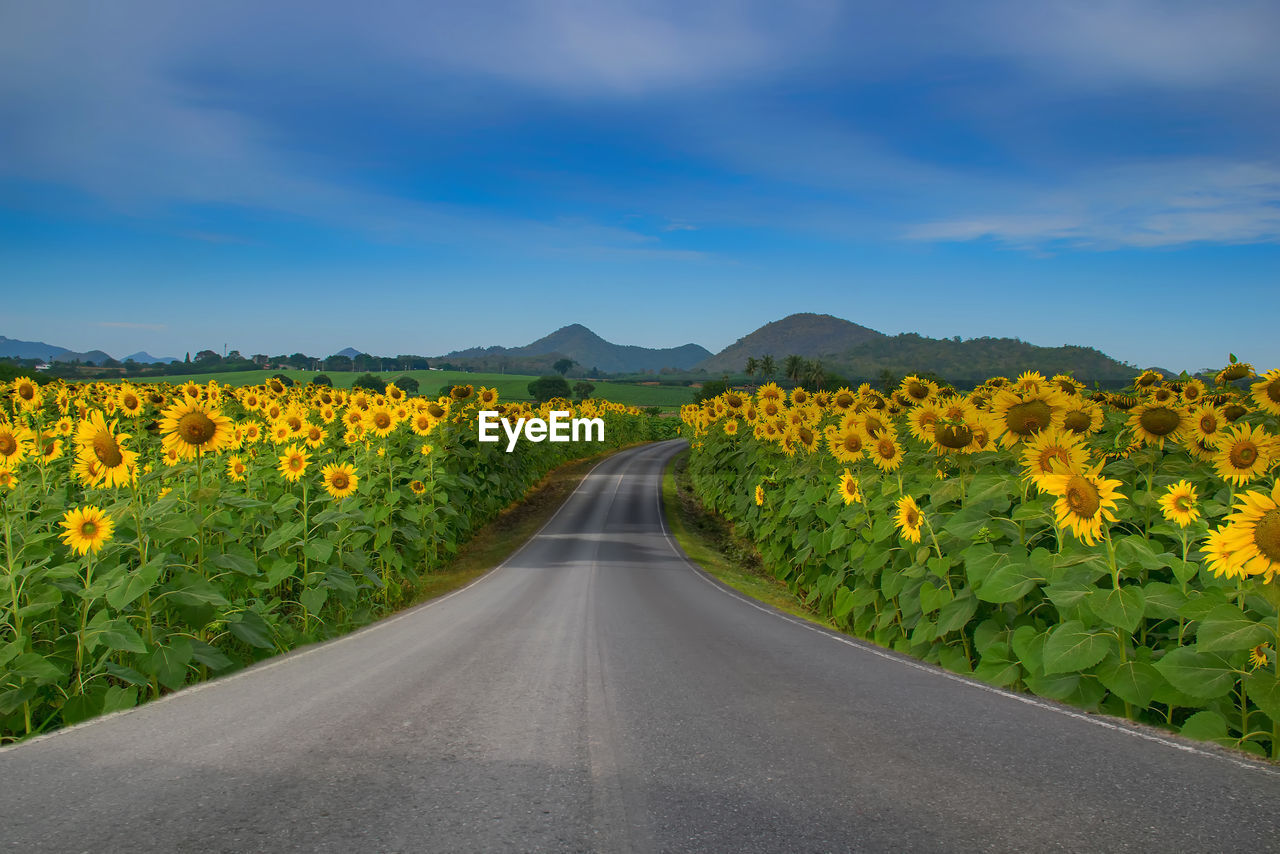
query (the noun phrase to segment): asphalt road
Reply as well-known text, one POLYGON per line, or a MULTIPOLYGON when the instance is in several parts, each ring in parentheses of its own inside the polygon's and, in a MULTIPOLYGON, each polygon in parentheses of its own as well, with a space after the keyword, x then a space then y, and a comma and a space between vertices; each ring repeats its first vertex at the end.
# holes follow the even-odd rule
POLYGON ((14 851, 779 851, 1260 851, 1280 849, 1279 769, 1105 719, 994 690, 784 616, 726 589, 686 563, 664 531, 659 506, 661 470, 682 443, 669 441, 616 455, 598 466, 543 530, 504 565, 467 588, 334 642, 300 651, 149 705, 0 751, 0 843, 14 851))

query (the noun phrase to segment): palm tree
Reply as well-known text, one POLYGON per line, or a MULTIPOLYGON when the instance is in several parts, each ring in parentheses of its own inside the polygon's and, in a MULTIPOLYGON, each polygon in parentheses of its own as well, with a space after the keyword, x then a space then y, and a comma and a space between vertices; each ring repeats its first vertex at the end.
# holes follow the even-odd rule
POLYGON ((805 372, 806 368, 806 360, 801 356, 792 354, 787 356, 784 362, 784 374, 795 383, 798 383, 805 372))
POLYGON ((826 378, 825 368, 820 360, 815 360, 806 363, 804 374, 804 383, 811 389, 819 389, 824 385, 826 378))
POLYGON ((761 375, 767 379, 772 378, 776 373, 777 368, 774 358, 771 354, 766 354, 760 361, 759 368, 761 375))
POLYGON ((746 362, 745 368, 745 372, 749 378, 754 378, 755 374, 760 370, 760 365, 758 361, 755 357, 749 357, 746 362))

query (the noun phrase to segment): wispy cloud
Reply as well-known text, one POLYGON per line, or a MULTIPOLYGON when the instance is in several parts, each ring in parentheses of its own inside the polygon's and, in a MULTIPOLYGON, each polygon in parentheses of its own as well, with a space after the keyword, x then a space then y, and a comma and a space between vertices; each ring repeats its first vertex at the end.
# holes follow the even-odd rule
POLYGON ((1003 209, 958 211, 953 216, 912 226, 905 231, 908 239, 934 241, 994 240, 1014 247, 1043 249, 1049 244, 1099 250, 1127 247, 1149 248, 1198 243, 1242 244, 1280 242, 1280 167, 1262 163, 1238 163, 1215 161, 1181 161, 1148 163, 1102 170, 1081 176, 1067 188, 1029 193, 1003 209))

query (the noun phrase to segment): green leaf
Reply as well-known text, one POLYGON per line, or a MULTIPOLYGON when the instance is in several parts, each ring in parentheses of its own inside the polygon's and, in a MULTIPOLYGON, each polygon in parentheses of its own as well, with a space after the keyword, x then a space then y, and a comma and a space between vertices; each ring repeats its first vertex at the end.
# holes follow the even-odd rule
POLYGON ((215 566, 249 576, 255 576, 258 572, 257 565, 251 556, 227 552, 213 556, 210 561, 215 566))
POLYGON ((181 688, 185 683, 187 672, 187 666, 193 655, 192 645, 187 638, 179 636, 171 636, 168 643, 159 645, 147 659, 145 665, 161 684, 173 690, 181 688))
POLYGON ((111 686, 107 688, 103 700, 102 713, 106 714, 131 708, 137 705, 138 697, 138 690, 134 687, 111 686))
POLYGON ((939 609, 937 621, 937 636, 941 637, 951 632, 963 628, 972 618, 976 612, 978 606, 978 602, 970 588, 964 588, 957 596, 939 609))
POLYGON ((1118 589, 1098 590, 1088 601, 1090 607, 1099 618, 1109 625, 1120 628, 1131 634, 1142 621, 1146 601, 1140 587, 1129 585, 1118 589))
POLYGON ((61 667, 37 653, 29 652, 18 656, 8 665, 8 671, 12 674, 25 679, 29 679, 38 684, 48 684, 60 681, 63 677, 63 671, 61 667))
POLYGON ((127 620, 121 618, 112 621, 96 632, 95 639, 113 650, 124 652, 145 653, 147 649, 141 637, 127 620))
POLYGON ((1030 673, 1043 674, 1043 651, 1049 635, 1049 630, 1041 631, 1030 625, 1023 625, 1014 630, 1011 642, 1012 648, 1018 659, 1030 673))
POLYGON ((162 568, 158 562, 150 561, 145 565, 139 567, 136 571, 128 573, 121 581, 108 590, 105 597, 108 603, 116 610, 121 610, 150 590, 156 583, 160 575, 162 568))
POLYGON ((1237 675, 1223 656, 1213 653, 1205 653, 1192 647, 1185 646, 1171 650, 1154 665, 1174 687, 1185 694, 1202 699, 1214 699, 1228 694, 1234 686, 1237 675))
POLYGON ((1275 724, 1280 724, 1280 681, 1274 672, 1266 668, 1260 668, 1251 672, 1246 679, 1245 688, 1248 699, 1252 700, 1275 724))
POLYGON ((1138 660, 1122 661, 1117 660, 1111 665, 1101 668, 1097 674, 1102 684, 1112 692, 1130 704, 1144 709, 1150 706, 1154 695, 1165 681, 1160 672, 1150 662, 1138 660))
POLYGON ((1179 731, 1181 735, 1188 738, 1214 742, 1225 746, 1234 744, 1236 740, 1229 737, 1227 721, 1218 713, 1206 710, 1195 713, 1185 721, 1179 731))
POLYGON ((198 525, 186 515, 173 515, 163 519, 148 530, 154 540, 161 542, 194 537, 198 532, 198 525))
POLYGON ((247 644, 259 648, 274 649, 274 634, 271 628, 259 614, 253 611, 245 610, 226 617, 229 632, 235 637, 247 644))
POLYGON ((980 600, 991 603, 999 604, 1017 601, 1036 586, 1044 578, 1037 566, 1029 562, 1008 562, 993 569, 977 587, 976 594, 980 600))
POLYGON ((1229 604, 1216 605, 1203 618, 1198 627, 1196 648, 1203 652, 1230 652, 1243 649, 1248 649, 1270 640, 1273 634, 1270 627, 1247 616, 1239 607, 1229 604))
POLYGON ((1187 601, 1187 596, 1178 588, 1163 582, 1147 582, 1143 587, 1146 604, 1145 609, 1146 616, 1153 619, 1176 619, 1180 617, 1179 610, 1187 601))
POLYGON ((332 543, 326 540, 310 540, 304 548, 304 553, 312 560, 322 563, 326 562, 333 553, 334 547, 332 543))
POLYGON ((1083 671, 1098 663, 1107 653, 1115 639, 1111 633, 1091 632, 1081 622, 1073 620, 1061 624, 1053 630, 1045 644, 1043 655, 1045 675, 1083 671))
POLYGON ((299 599, 304 608, 313 615, 319 613, 328 597, 329 589, 322 587, 311 587, 306 589, 300 594, 299 599))
POLYGON ((298 537, 303 527, 301 522, 293 522, 284 525, 272 532, 263 543, 261 550, 267 552, 274 551, 298 537))

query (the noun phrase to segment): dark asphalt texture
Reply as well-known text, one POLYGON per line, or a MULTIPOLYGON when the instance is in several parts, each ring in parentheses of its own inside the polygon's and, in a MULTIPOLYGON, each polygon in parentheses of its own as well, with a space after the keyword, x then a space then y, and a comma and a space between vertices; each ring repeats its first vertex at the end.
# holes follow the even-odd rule
POLYGON ((143 707, 0 751, 0 848, 15 851, 281 852, 664 851, 756 852, 909 851, 1257 852, 1280 849, 1280 769, 1149 730, 1000 692, 785 616, 728 590, 688 564, 665 532, 659 506, 662 466, 684 445, 677 440, 613 455, 594 470, 545 528, 503 566, 465 589, 333 642, 299 651, 143 707))

